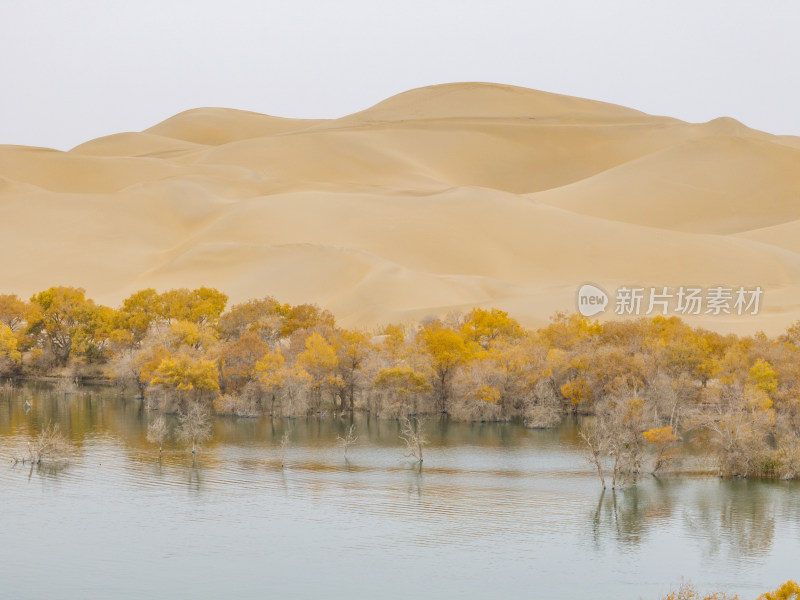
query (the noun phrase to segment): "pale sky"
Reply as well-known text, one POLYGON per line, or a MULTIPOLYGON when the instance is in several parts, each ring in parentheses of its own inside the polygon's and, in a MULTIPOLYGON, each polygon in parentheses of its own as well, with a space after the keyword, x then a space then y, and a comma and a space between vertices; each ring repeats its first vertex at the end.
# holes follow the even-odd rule
POLYGON ((338 117, 360 110, 396 93, 426 85, 458 81, 491 81, 613 102, 648 112, 699 122, 726 115, 772 133, 800 135, 800 0, 565 0, 537 1, 401 0, 297 0, 282 2, 263 0, 0 0, 0 143, 37 145, 66 149, 101 135, 143 129, 185 109, 203 106, 224 106, 289 117, 338 117))

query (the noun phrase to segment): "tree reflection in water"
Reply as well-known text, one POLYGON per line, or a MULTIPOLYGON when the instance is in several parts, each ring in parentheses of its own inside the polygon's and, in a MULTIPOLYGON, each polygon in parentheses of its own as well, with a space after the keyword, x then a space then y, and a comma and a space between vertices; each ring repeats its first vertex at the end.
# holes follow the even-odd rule
POLYGON ((772 482, 737 480, 718 481, 712 493, 697 493, 692 502, 685 503, 683 517, 688 534, 705 542, 704 551, 712 557, 726 551, 734 557, 750 557, 764 555, 770 552, 775 536, 775 513, 784 510, 798 510, 797 506, 785 506, 786 501, 792 499, 790 494, 775 494, 771 488, 782 484, 772 482))
POLYGON ((602 490, 592 517, 592 532, 595 545, 599 548, 605 539, 612 538, 622 545, 635 547, 644 542, 649 531, 655 526, 669 519, 673 512, 676 502, 674 487, 674 482, 655 479, 637 486, 618 489, 602 490))
POLYGON ((695 479, 689 487, 685 479, 677 478, 669 480, 649 480, 635 487, 601 491, 591 517, 592 544, 599 549, 606 540, 613 540, 620 545, 634 548, 643 544, 648 536, 673 518, 677 510, 686 538, 697 542, 704 555, 713 557, 722 555, 731 559, 750 558, 768 555, 773 549, 776 525, 780 515, 796 515, 800 509, 800 498, 793 494, 791 485, 780 482, 739 480, 695 479))

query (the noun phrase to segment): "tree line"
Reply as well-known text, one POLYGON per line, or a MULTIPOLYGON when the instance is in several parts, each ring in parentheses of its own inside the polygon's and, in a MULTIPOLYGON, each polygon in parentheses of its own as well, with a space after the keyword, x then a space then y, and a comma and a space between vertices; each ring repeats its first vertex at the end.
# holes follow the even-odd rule
POLYGON ((0 295, 0 377, 58 376, 72 380, 106 379, 144 399, 149 408, 186 415, 200 407, 220 415, 296 416, 362 410, 383 418, 405 418, 438 412, 458 420, 519 420, 531 427, 556 426, 567 413, 582 415, 580 433, 588 456, 603 485, 634 482, 644 473, 660 474, 677 464, 692 439, 710 453, 720 474, 728 476, 797 478, 800 466, 800 322, 778 337, 725 335, 687 325, 677 317, 655 317, 600 323, 575 314, 556 314, 547 326, 529 331, 502 310, 476 308, 463 314, 427 318, 413 325, 392 324, 370 331, 339 327, 331 313, 311 304, 289 305, 268 297, 228 306, 228 296, 212 288, 137 291, 115 309, 94 303, 80 288, 58 286, 37 293, 26 301, 13 294, 0 295))

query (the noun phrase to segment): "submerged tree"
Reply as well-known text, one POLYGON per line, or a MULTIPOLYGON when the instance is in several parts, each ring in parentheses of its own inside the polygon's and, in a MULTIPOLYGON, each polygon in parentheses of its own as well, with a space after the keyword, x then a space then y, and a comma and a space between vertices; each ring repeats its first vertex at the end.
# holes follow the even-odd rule
POLYGON ((178 432, 179 438, 189 446, 193 455, 195 454, 200 446, 211 438, 212 429, 209 411, 199 403, 191 403, 188 409, 183 413, 179 414, 179 423, 178 432))
POLYGON ((603 489, 606 489, 606 483, 602 460, 606 449, 606 444, 605 433, 596 421, 591 423, 580 425, 579 434, 585 445, 584 450, 585 456, 591 465, 595 467, 603 489))
POLYGON ((412 457, 421 464, 423 461, 423 448, 428 442, 424 435, 424 425, 422 421, 418 419, 411 420, 406 417, 401 420, 401 431, 399 437, 405 442, 407 451, 406 456, 412 457))
POLYGON ((664 469, 676 458, 678 449, 677 446, 678 438, 675 434, 671 426, 652 428, 644 432, 643 435, 648 444, 655 447, 655 458, 652 469, 652 474, 655 475, 664 469))
POLYGON ((159 457, 161 457, 163 444, 169 434, 169 430, 165 419, 163 415, 159 415, 156 419, 152 421, 148 427, 147 436, 147 440, 150 442, 158 445, 159 453, 159 457))
POLYGON ((48 426, 44 426, 39 434, 28 442, 26 447, 27 453, 27 457, 15 457, 12 462, 17 463, 41 464, 44 462, 61 462, 67 460, 71 451, 71 445, 68 439, 60 430, 58 424, 52 424, 48 426))
POLYGON ((358 436, 356 432, 356 424, 351 424, 347 432, 344 437, 337 436, 337 440, 339 444, 343 447, 344 453, 345 458, 347 458, 347 454, 350 447, 358 440, 358 436))

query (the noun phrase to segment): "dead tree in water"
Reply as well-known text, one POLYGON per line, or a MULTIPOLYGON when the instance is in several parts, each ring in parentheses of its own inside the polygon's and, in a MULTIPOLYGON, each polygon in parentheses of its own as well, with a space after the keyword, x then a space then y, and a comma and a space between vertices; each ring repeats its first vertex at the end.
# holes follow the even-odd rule
POLYGON ((602 457, 604 449, 604 442, 603 435, 596 422, 588 425, 582 425, 578 431, 585 444, 584 454, 587 459, 596 469, 601 482, 602 488, 605 489, 606 485, 602 462, 602 457))
POLYGON ((209 411, 198 403, 192 403, 189 407, 186 412, 179 415, 179 438, 190 446, 192 454, 195 455, 198 449, 202 444, 210 439, 212 430, 209 411))
POLYGON ((57 424, 52 424, 48 426, 44 426, 39 434, 27 443, 27 457, 14 457, 11 461, 15 464, 20 463, 24 464, 26 463, 38 465, 48 461, 57 462, 61 461, 66 462, 71 451, 71 446, 66 436, 61 433, 57 424))
POLYGON ((355 444, 358 439, 358 435, 356 433, 356 427, 353 423, 349 428, 345 436, 346 437, 336 436, 339 443, 343 447, 345 459, 347 459, 347 454, 350 447, 355 444))
POLYGON ((166 439, 167 439, 169 432, 164 416, 160 415, 149 425, 147 433, 147 440, 150 442, 158 445, 159 453, 159 457, 161 457, 163 444, 166 439))
POLYGON ((423 461, 423 447, 427 444, 427 440, 424 436, 424 431, 423 422, 416 418, 414 423, 407 417, 401 420, 401 432, 399 437, 405 442, 408 453, 405 456, 412 457, 421 464, 423 461))

